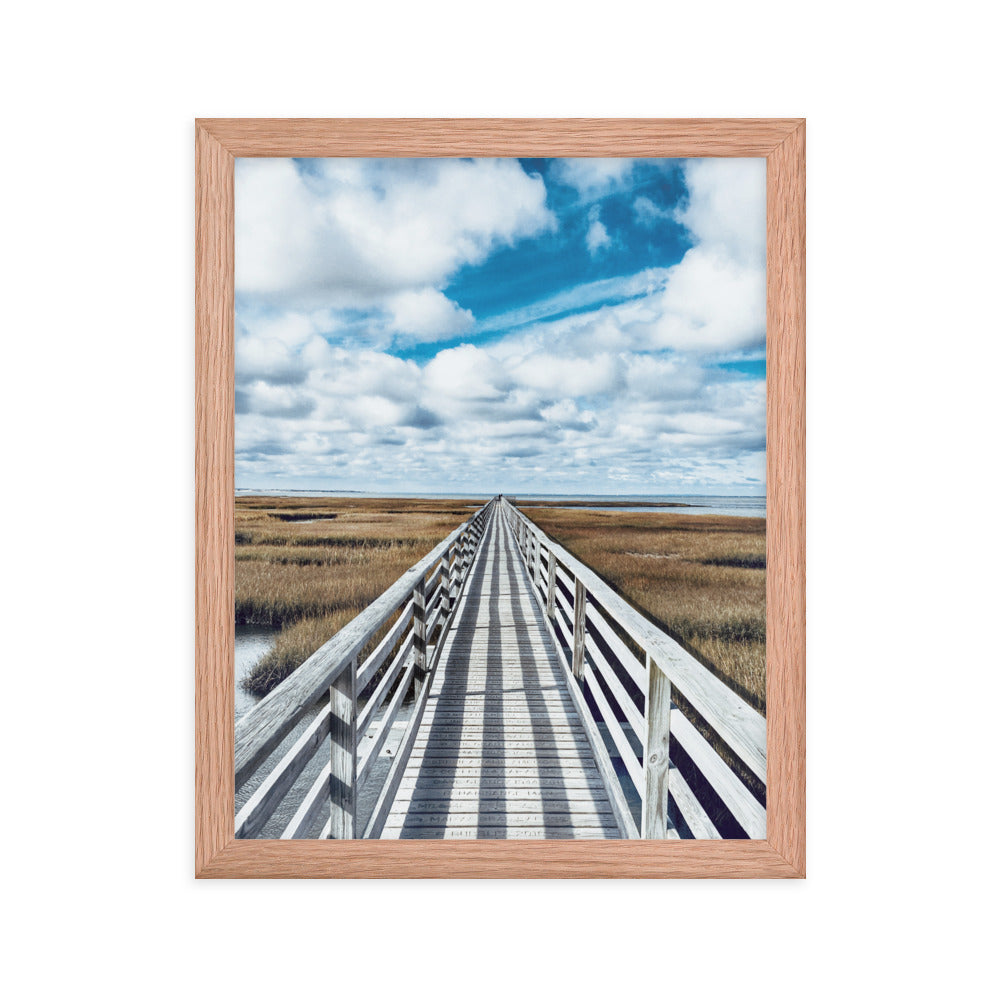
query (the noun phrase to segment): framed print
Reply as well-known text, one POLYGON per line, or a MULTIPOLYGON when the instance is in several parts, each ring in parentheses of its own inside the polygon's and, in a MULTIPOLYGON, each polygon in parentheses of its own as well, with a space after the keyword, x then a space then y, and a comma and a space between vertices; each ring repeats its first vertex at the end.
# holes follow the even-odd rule
POLYGON ((805 332, 805 124, 803 120, 210 120, 196 122, 196 876, 212 877, 805 877, 804 384, 805 332))

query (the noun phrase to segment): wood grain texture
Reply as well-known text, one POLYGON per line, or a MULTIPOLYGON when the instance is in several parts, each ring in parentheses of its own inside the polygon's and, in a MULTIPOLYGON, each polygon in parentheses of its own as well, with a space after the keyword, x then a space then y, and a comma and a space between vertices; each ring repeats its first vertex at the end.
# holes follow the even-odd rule
POLYGON ((329 788, 328 797, 330 813, 331 836, 338 839, 351 839, 355 838, 358 774, 357 703, 357 658, 354 658, 349 669, 342 672, 334 681, 330 688, 330 705, 331 727, 329 788))
POLYGON ((671 694, 670 683, 663 673, 652 664, 647 657, 647 670, 648 686, 646 694, 647 708, 645 715, 647 729, 645 741, 645 787, 642 806, 642 837, 650 839, 665 839, 667 835, 667 806, 669 790, 668 785, 670 766, 669 754, 671 694))
POLYGON ((800 876, 805 876, 806 775, 805 756, 806 695, 805 682, 805 265, 805 126, 803 122, 767 159, 767 546, 766 619, 768 738, 768 841, 800 876))
POLYGON ((797 119, 200 119, 197 124, 215 136, 235 157, 331 156, 373 157, 474 156, 694 157, 698 156, 765 157, 802 123, 797 119))
POLYGON ((539 877, 576 878, 612 877, 617 878, 793 878, 801 875, 767 841, 626 841, 598 840, 590 842, 460 841, 291 841, 258 840, 231 842, 196 873, 203 878, 510 878, 539 877))
POLYGON ((195 712, 196 870, 201 871, 234 837, 234 648, 235 644, 234 595, 234 156, 205 129, 196 129, 196 366, 196 545, 195 712))
POLYGON ((578 577, 575 582, 574 593, 573 645, 572 668, 574 676, 579 678, 583 676, 586 625, 586 589, 582 581, 578 577))
POLYGON ((202 878, 506 878, 511 877, 614 878, 799 878, 805 875, 805 493, 805 129, 803 119, 609 120, 325 120, 203 119, 196 122, 196 876, 202 878), (767 330, 768 542, 767 607, 768 692, 767 759, 767 841, 332 841, 234 840, 233 648, 234 463, 233 440, 233 180, 234 156, 767 156, 767 330))

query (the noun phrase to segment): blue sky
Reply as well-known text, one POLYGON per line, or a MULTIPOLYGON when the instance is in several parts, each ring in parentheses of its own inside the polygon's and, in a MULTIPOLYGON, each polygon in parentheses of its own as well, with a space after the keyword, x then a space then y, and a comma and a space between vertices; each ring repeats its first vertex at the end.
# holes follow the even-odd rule
POLYGON ((765 405, 764 160, 456 160, 240 160, 236 170, 236 476, 238 488, 347 489, 402 492, 763 493, 765 405))

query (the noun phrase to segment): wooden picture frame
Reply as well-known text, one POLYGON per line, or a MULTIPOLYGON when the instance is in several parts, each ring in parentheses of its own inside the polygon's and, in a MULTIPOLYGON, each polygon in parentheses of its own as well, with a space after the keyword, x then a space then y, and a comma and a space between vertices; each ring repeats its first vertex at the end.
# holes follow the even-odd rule
POLYGON ((706 878, 805 877, 805 123, 803 119, 483 119, 347 120, 201 119, 196 122, 196 828, 195 873, 197 877, 501 878, 522 877, 706 878), (703 841, 279 841, 234 839, 234 157, 289 157, 293 156, 765 157, 767 164, 767 840, 703 841))

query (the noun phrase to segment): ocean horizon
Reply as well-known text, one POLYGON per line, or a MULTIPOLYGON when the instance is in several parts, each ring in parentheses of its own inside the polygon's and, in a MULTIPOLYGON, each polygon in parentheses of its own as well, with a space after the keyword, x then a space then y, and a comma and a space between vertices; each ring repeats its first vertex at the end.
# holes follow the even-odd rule
MULTIPOLYGON (((549 503, 572 502, 576 505, 590 500, 596 504, 612 502, 630 505, 613 509, 623 512, 637 512, 663 510, 649 505, 663 503, 674 503, 690 505, 677 511, 685 513, 751 517, 766 517, 766 496, 747 494, 716 495, 704 494, 635 494, 515 493, 505 494, 515 500, 528 501, 543 501, 549 503)), ((486 500, 497 494, 490 492, 394 492, 378 491, 238 488, 234 492, 239 496, 321 498, 328 497, 346 497, 384 499, 429 499, 486 500)))

